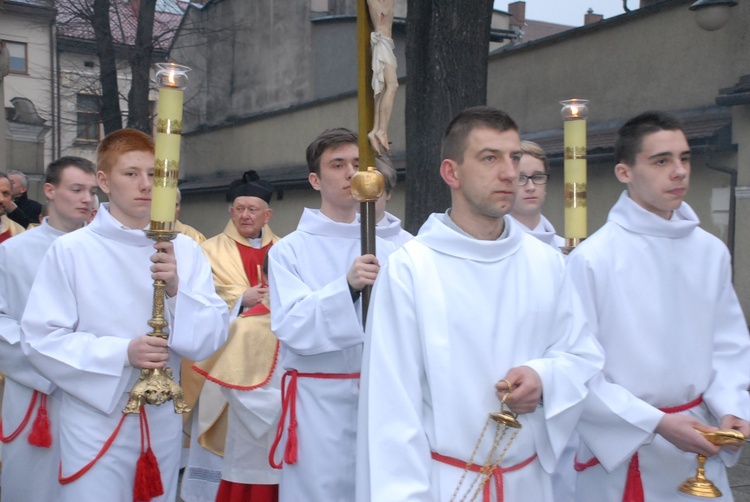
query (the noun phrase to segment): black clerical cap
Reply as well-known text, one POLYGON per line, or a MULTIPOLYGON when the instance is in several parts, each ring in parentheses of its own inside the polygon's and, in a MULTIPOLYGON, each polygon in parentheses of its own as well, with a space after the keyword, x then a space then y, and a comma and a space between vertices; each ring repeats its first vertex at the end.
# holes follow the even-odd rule
POLYGON ((273 184, 265 180, 261 180, 255 170, 249 170, 244 173, 241 179, 233 181, 229 186, 227 193, 227 202, 232 203, 238 197, 246 196, 257 197, 269 204, 274 188, 273 184))

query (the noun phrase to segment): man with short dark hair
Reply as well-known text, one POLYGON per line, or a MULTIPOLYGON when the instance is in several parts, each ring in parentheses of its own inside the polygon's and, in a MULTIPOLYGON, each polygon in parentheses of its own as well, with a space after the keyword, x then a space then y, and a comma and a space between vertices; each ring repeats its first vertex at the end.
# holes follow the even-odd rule
POLYGON ((59 500, 60 485, 57 480, 57 471, 60 460, 60 444, 58 434, 58 414, 61 395, 54 384, 35 370, 21 350, 21 319, 31 287, 42 259, 51 245, 58 237, 83 227, 87 221, 93 198, 97 190, 95 166, 89 161, 78 157, 63 157, 49 164, 46 170, 44 192, 48 200, 48 215, 40 225, 0 245, 0 367, 6 379, 3 397, 0 439, 3 443, 2 456, 3 461, 1 495, 3 500, 59 500), (34 482, 29 482, 29 475, 34 472, 34 482), (29 420, 34 411, 37 419, 29 420))
POLYGON ((553 501, 551 473, 579 418, 587 382, 602 365, 602 353, 588 332, 573 290, 563 280, 563 255, 524 232, 506 216, 513 205, 522 154, 516 123, 502 111, 487 106, 464 109, 451 122, 444 133, 440 174, 451 190, 452 207, 445 214, 432 214, 417 236, 391 255, 374 286, 363 361, 357 458, 357 501, 475 500, 481 492, 484 500, 553 501), (487 415, 501 410, 500 398, 523 426, 507 432, 487 415))
POLYGON ((696 472, 696 452, 708 456, 705 475, 731 500, 725 465, 736 463, 738 454, 710 443, 701 433, 722 428, 750 435, 750 343, 746 322, 732 285, 730 256, 723 242, 699 228, 696 214, 684 200, 689 186, 692 153, 680 122, 674 116, 659 111, 642 113, 625 123, 619 131, 615 151, 615 176, 627 187, 611 210, 606 224, 575 249, 568 259, 567 275, 577 287, 591 328, 607 354, 603 372, 592 381, 578 430, 582 439, 577 456, 576 501, 646 500, 650 502, 671 502, 678 498, 677 487, 696 472))
MULTIPOLYGON (((351 180, 359 166, 358 136, 350 130, 339 128, 325 131, 309 145, 307 151, 308 181, 321 196, 320 210, 306 208, 295 231, 276 243, 269 253, 269 282, 272 330, 281 342, 281 366, 286 369, 287 387, 284 391, 287 398, 277 433, 278 442, 284 430, 288 430, 286 445, 279 448, 283 455, 283 462, 276 462, 282 455, 271 452, 271 462, 281 468, 280 497, 281 502, 313 501, 351 502, 354 498, 356 418, 363 337, 360 291, 374 282, 379 270, 379 259, 371 254, 361 255, 361 230, 357 218, 359 203, 350 192, 351 180)), ((391 244, 376 237, 377 254, 381 259, 393 249, 391 244)))
POLYGON ((12 220, 26 228, 31 224, 36 224, 40 222, 40 218, 42 211, 42 204, 29 198, 27 193, 29 180, 27 175, 17 170, 9 170, 8 176, 12 184, 12 189, 13 205, 8 208, 8 215, 12 220))

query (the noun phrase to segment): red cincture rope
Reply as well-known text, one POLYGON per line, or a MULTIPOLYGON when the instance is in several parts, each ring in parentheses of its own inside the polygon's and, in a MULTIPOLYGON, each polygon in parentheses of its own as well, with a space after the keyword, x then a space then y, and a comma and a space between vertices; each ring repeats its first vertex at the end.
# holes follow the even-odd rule
POLYGON ((282 380, 282 391, 281 395, 282 401, 282 413, 277 428, 276 435, 269 454, 269 464, 276 469, 281 469, 284 463, 293 464, 297 462, 297 437, 296 430, 297 426, 296 411, 297 378, 336 379, 356 379, 360 378, 360 373, 339 374, 329 373, 300 373, 295 370, 289 370, 284 373, 282 380), (275 454, 283 435, 287 412, 289 415, 289 422, 287 442, 282 462, 275 462, 275 454), (287 388, 286 381, 287 377, 291 377, 287 388))
MULTIPOLYGON (((645 499, 639 466, 639 460, 637 452, 630 458, 622 501, 625 502, 644 502, 645 499)), ((666 408, 660 408, 661 411, 667 414, 679 413, 693 408, 700 405, 703 402, 702 395, 685 404, 666 408)), ((577 472, 581 472, 600 463, 595 456, 585 462, 579 462, 576 455, 574 462, 574 468, 577 472)))
POLYGON ((67 477, 62 475, 62 462, 59 464, 58 477, 60 484, 68 484, 78 479, 88 472, 96 463, 101 458, 104 456, 116 438, 127 415, 123 414, 116 428, 112 434, 107 440, 95 458, 78 471, 67 477))
POLYGON ((28 423, 32 414, 37 398, 40 393, 36 390, 34 390, 29 406, 25 415, 22 421, 16 430, 8 436, 4 436, 2 428, 2 421, 0 418, 0 442, 5 443, 11 442, 17 438, 20 433, 21 433, 28 423))
MULTIPOLYGON (((515 471, 527 466, 538 457, 536 453, 534 455, 523 461, 515 465, 505 468, 498 466, 491 468, 490 476, 495 481, 496 497, 496 502, 504 502, 504 483, 503 474, 515 471)), ((439 462, 463 469, 467 469, 472 472, 479 473, 484 473, 487 467, 476 464, 468 464, 464 461, 434 452, 431 455, 433 459, 439 462)), ((491 498, 490 484, 485 481, 483 489, 483 502, 490 502, 491 498)))

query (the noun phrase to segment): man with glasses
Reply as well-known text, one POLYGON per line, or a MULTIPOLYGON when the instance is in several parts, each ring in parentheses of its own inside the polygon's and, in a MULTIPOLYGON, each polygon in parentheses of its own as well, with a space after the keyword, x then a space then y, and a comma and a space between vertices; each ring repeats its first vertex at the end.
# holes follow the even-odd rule
POLYGON ((564 243, 564 239, 556 234, 554 227, 542 214, 542 208, 546 195, 546 185, 549 179, 549 163, 546 153, 538 144, 530 141, 521 141, 521 147, 524 153, 519 165, 520 171, 519 184, 510 214, 512 218, 518 222, 523 230, 558 250, 564 243))
MULTIPOLYGON (((559 251, 565 244, 564 238, 556 234, 555 228, 542 213, 542 209, 546 196, 546 188, 549 177, 549 161, 545 151, 536 143, 529 141, 521 141, 521 147, 524 154, 519 163, 520 176, 515 199, 510 214, 510 218, 519 223, 519 228, 559 251)), ((578 441, 575 433, 561 456, 559 464, 553 475, 553 487, 558 501, 573 500, 576 476, 573 467, 573 461, 578 441)))

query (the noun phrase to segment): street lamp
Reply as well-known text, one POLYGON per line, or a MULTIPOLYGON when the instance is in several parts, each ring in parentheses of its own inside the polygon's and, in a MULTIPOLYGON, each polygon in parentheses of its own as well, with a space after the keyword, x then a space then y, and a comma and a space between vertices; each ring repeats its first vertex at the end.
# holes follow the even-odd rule
POLYGON ((736 0, 696 0, 688 9, 696 13, 696 21, 700 28, 707 31, 714 31, 720 29, 726 24, 730 17, 730 9, 738 4, 736 0))

